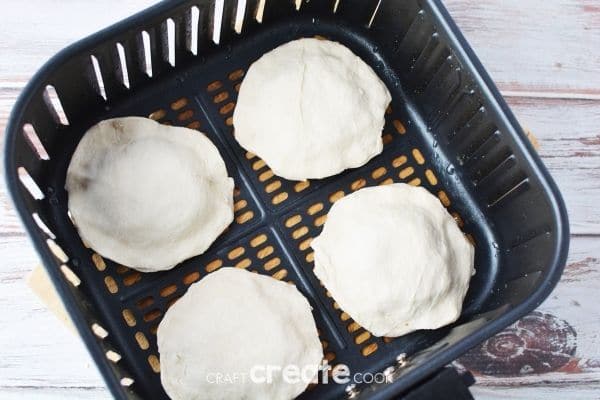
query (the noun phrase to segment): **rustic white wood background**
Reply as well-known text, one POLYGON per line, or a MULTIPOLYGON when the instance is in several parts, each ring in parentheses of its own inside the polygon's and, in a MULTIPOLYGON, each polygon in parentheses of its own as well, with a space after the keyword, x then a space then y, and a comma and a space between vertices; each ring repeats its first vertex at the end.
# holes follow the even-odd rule
MULTIPOLYGON (((565 197, 571 220, 571 250, 564 276, 556 289, 540 309, 564 326, 571 327, 576 346, 575 354, 569 355, 567 364, 557 355, 554 348, 541 349, 542 358, 546 356, 552 372, 536 374, 527 368, 502 368, 477 375, 478 383, 473 390, 477 399, 600 399, 600 253, 600 0, 447 0, 446 5, 505 96, 522 124, 536 133, 541 145, 540 152, 565 197)), ((109 397, 102 380, 79 339, 58 322, 31 293, 25 285, 25 277, 38 260, 8 199, 4 185, 0 185, 0 399, 104 399, 109 397)), ((50 56, 68 44, 153 3, 148 0, 2 0, 0 11, 0 134, 3 134, 10 109, 26 81, 50 56)), ((463 364, 470 366, 477 357, 487 357, 476 348, 469 360, 465 359, 463 364)), ((554 344, 558 339, 550 331, 547 343, 554 344)))

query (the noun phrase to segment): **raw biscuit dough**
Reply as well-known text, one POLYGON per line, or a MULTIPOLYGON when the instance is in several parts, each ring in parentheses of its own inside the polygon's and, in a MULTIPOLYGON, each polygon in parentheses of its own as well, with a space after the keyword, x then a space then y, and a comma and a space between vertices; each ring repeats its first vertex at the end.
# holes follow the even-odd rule
POLYGON ((242 83, 233 117, 235 137, 242 147, 262 158, 276 175, 292 180, 302 180, 328 177, 347 169, 361 166, 382 151, 382 133, 385 111, 392 98, 385 85, 368 65, 344 46, 336 42, 311 38, 304 38, 287 43, 267 53, 251 65, 242 83))
POLYGON ((315 264, 314 272, 326 287, 343 310, 357 322, 376 336, 397 337, 419 329, 435 329, 453 322, 460 316, 463 300, 467 291, 470 278, 474 273, 474 248, 459 229, 456 222, 437 199, 423 188, 402 184, 364 188, 339 200, 331 208, 322 232, 311 244, 314 250, 315 264))
POLYGON ((69 211, 82 239, 99 254, 126 266, 145 272, 150 272, 169 269, 185 259, 203 253, 233 220, 233 179, 228 177, 224 162, 215 146, 202 134, 191 129, 162 125, 150 119, 137 117, 125 117, 102 121, 89 129, 78 144, 67 171, 66 184, 69 211))
POLYGON ((283 367, 294 364, 300 371, 306 367, 305 377, 309 380, 313 378, 323 358, 323 353, 317 330, 308 301, 293 285, 237 268, 222 268, 189 287, 186 294, 168 310, 158 328, 157 336, 161 370, 161 381, 168 395, 174 400, 226 399, 231 400, 291 400, 305 390, 308 383, 301 380, 296 383, 284 382, 279 371, 274 373, 272 383, 252 381, 252 368, 258 366, 253 375, 259 380, 266 378, 266 366, 283 367), (220 384, 216 382, 216 374, 220 374, 223 379, 220 384), (237 382, 233 380, 235 376, 239 378, 237 382), (225 379, 232 380, 225 384, 225 379))

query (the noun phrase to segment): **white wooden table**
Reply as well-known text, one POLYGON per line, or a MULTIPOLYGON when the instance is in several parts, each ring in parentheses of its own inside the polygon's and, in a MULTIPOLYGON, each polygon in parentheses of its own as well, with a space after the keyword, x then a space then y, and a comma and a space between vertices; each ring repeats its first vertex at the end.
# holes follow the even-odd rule
MULTIPOLYGON (((535 132, 541 144, 540 153, 562 191, 569 210, 572 231, 569 263, 557 288, 539 309, 572 335, 577 347, 573 355, 556 354, 543 347, 539 350, 547 359, 549 372, 537 374, 515 360, 514 365, 498 364, 484 375, 477 368, 478 357, 487 357, 478 348, 462 362, 477 373, 478 384, 473 390, 477 399, 600 399, 600 309, 597 304, 600 293, 600 1, 594 0, 446 0, 449 10, 505 96, 522 124, 535 132)), ((0 399, 102 399, 110 397, 102 380, 79 339, 58 322, 28 290, 23 278, 39 262, 8 199, 4 185, 0 185, 0 399)), ((2 0, 0 15, 0 130, 3 134, 9 112, 24 84, 45 60, 67 44, 148 6, 152 0, 2 0)), ((552 344, 559 340, 550 333, 546 342, 552 344)))

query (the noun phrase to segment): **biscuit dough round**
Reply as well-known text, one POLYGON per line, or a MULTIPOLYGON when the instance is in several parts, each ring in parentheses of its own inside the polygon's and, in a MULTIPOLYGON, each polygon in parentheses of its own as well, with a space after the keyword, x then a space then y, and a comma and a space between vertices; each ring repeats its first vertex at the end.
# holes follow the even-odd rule
POLYGON ((137 117, 126 117, 101 121, 87 131, 76 148, 67 171, 66 184, 69 211, 82 239, 99 254, 126 266, 145 272, 150 272, 169 269, 186 259, 204 252, 233 220, 233 179, 228 177, 224 162, 215 146, 202 134, 191 129, 162 125, 150 119, 137 117))
POLYGON ((161 381, 166 392, 173 400, 210 399, 247 400, 286 400, 293 399, 305 390, 310 380, 314 377, 323 358, 323 353, 317 330, 308 301, 293 285, 262 275, 235 268, 221 268, 190 287, 185 295, 168 310, 158 328, 157 336, 161 370, 161 381), (285 381, 280 370, 273 373, 271 383, 266 383, 268 366, 275 368, 294 368, 304 374, 307 381, 301 379, 297 382, 285 381), (217 376, 223 378, 217 382, 217 376))
POLYGON ((339 200, 331 208, 322 232, 311 244, 314 250, 315 264, 314 272, 326 287, 343 310, 357 322, 376 336, 397 337, 419 329, 435 329, 453 322, 460 316, 462 305, 471 277, 474 273, 474 248, 457 226, 456 222, 437 199, 423 188, 402 184, 364 188, 339 200))
POLYGON ((392 98, 385 85, 368 65, 346 47, 336 42, 311 38, 304 38, 287 43, 265 54, 251 65, 242 83, 233 117, 235 137, 242 147, 262 158, 276 175, 292 180, 318 179, 334 175, 346 169, 362 166, 382 151, 382 133, 385 111, 392 98))

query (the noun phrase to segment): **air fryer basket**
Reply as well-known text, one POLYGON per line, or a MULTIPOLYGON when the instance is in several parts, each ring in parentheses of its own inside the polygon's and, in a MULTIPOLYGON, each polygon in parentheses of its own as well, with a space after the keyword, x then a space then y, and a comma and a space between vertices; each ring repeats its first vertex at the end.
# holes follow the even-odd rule
MULTIPOLYGON (((345 362, 353 372, 377 372, 396 364, 396 356, 406 352, 409 361, 390 370, 389 383, 358 386, 352 394, 362 398, 392 398, 428 380, 445 385, 459 380, 440 368, 537 306, 550 293, 560 276, 568 248, 568 221, 560 194, 499 93, 438 0, 306 0, 298 11, 290 0, 267 0, 263 12, 258 12, 259 0, 246 0, 240 34, 235 31, 236 1, 225 1, 223 15, 215 16, 214 0, 179 0, 164 2, 77 43, 58 54, 41 69, 24 90, 13 111, 7 130, 5 157, 7 183, 19 213, 74 322, 112 391, 117 398, 166 398, 161 386, 155 332, 163 312, 193 283, 223 265, 234 265, 295 283, 312 304, 327 360, 333 365, 345 362), (186 261, 171 271, 144 275, 102 258, 84 245, 69 219, 64 185, 66 168, 77 143, 88 127, 105 118, 127 115, 148 116, 163 123, 192 127, 206 133, 218 147, 237 186, 235 194, 235 222, 205 254, 186 261), (332 202, 361 187, 401 181, 425 187, 442 201, 475 244, 477 274, 473 277, 460 320, 448 327, 432 331, 420 331, 395 339, 373 337, 338 307, 312 273, 313 254, 308 243, 319 233, 332 202), (324 180, 290 182, 275 176, 262 160, 244 150, 233 140, 232 114, 240 84, 249 65, 268 50, 295 38, 319 36, 342 42, 371 65, 388 86, 393 98, 383 135, 385 151, 364 166, 324 180), (219 44, 211 40, 216 18, 222 20, 219 44)), ((344 386, 330 384, 313 386, 302 398, 338 398, 344 395, 344 386)))

